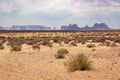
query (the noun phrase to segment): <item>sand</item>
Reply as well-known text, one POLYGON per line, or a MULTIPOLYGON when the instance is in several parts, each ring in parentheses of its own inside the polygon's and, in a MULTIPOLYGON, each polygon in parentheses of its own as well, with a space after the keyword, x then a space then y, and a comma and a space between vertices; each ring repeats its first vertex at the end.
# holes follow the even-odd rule
POLYGON ((95 46, 95 50, 94 52, 91 48, 87 48, 86 45, 77 44, 79 45, 77 47, 73 46, 64 45, 64 47, 57 45, 59 44, 54 44, 52 49, 49 49, 51 48, 45 46, 41 46, 40 50, 32 50, 31 46, 25 45, 22 46, 22 51, 16 51, 18 52, 12 51, 12 52, 10 51, 8 46, 4 45, 6 46, 4 50, 0 50, 0 80, 119 80, 120 78, 120 44, 117 44, 117 47, 95 46), (92 70, 85 71, 81 71, 69 72, 65 66, 64 67, 64 62, 68 60, 70 57, 82 53, 88 56, 89 56, 92 61, 92 70), (65 56, 67 58, 63 59, 56 59, 54 55, 60 48, 64 48, 68 49, 69 52, 70 53, 65 56))

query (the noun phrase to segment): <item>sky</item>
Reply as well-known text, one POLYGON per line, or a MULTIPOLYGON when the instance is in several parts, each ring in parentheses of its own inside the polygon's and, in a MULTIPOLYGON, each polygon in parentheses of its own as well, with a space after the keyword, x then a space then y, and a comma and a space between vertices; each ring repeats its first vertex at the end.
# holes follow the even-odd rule
POLYGON ((105 23, 111 28, 120 29, 120 0, 0 0, 0 26, 9 27, 10 27, 13 25, 44 25, 44 26, 60 28, 60 26, 64 25, 73 24, 78 24, 79 27, 82 27, 86 25, 93 26, 94 23, 105 23))

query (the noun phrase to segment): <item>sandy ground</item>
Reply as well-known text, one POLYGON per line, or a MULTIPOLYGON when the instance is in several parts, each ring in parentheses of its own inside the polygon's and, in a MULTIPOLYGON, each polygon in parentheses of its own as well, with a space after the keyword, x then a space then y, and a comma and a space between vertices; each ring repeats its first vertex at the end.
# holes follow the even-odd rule
POLYGON ((53 48, 51 50, 50 48, 42 45, 40 51, 34 50, 32 50, 31 46, 23 45, 22 50, 23 51, 17 52, 11 52, 9 51, 9 47, 6 46, 4 50, 0 50, 0 80, 119 80, 120 78, 120 47, 119 43, 117 47, 112 47, 98 46, 94 48, 96 50, 94 51, 93 52, 91 48, 87 48, 86 45, 81 45, 80 43, 77 47, 65 45, 64 48, 68 49, 69 50, 69 54, 67 54, 65 59, 55 59, 55 57, 54 56, 58 49, 62 48, 64 47, 60 47, 58 44, 54 44, 53 48), (65 66, 64 67, 64 62, 70 57, 81 53, 85 53, 83 54, 88 55, 93 62, 93 69, 88 71, 82 71, 68 72, 65 66))

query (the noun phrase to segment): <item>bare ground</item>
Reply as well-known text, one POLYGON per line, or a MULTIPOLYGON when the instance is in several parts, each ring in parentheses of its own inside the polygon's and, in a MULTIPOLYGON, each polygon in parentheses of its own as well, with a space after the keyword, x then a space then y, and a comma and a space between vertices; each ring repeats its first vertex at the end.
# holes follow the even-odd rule
POLYGON ((67 54, 65 59, 55 59, 55 57, 54 56, 58 49, 63 48, 56 44, 55 43, 52 49, 48 48, 50 47, 41 46, 41 47, 40 51, 34 50, 31 49, 31 46, 23 45, 23 47, 22 51, 18 52, 13 52, 9 51, 9 47, 6 46, 4 50, 0 50, 0 80, 119 80, 120 78, 120 47, 119 43, 117 47, 106 47, 98 46, 94 48, 95 50, 96 51, 92 51, 92 49, 86 47, 86 45, 81 45, 80 43, 77 47, 69 46, 66 45, 63 47, 69 50, 69 54, 68 55, 67 54), (80 53, 84 53, 85 55, 89 56, 93 63, 92 70, 86 71, 80 71, 70 72, 66 70, 68 69, 64 66, 64 62, 70 57, 80 53))

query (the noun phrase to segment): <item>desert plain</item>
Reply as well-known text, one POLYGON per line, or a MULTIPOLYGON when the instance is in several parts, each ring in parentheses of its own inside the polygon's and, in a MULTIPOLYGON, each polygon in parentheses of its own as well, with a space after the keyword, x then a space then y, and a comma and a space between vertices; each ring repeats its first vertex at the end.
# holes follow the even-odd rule
POLYGON ((120 31, 57 31, 41 31, 43 32, 32 31, 28 32, 22 31, 15 32, 11 31, 1 31, 0 34, 0 80, 120 80, 120 31), (72 57, 77 55, 79 54, 83 54, 89 57, 89 58, 92 62, 92 69, 83 71, 79 70, 73 71, 74 72, 69 71, 65 65, 65 62, 68 60, 72 57), (55 55, 59 49, 64 48, 68 50, 68 54, 65 55, 63 59, 56 59, 55 55), (91 44, 95 46, 90 47, 87 45, 91 45, 91 44), (37 47, 34 46, 37 45, 37 47))

